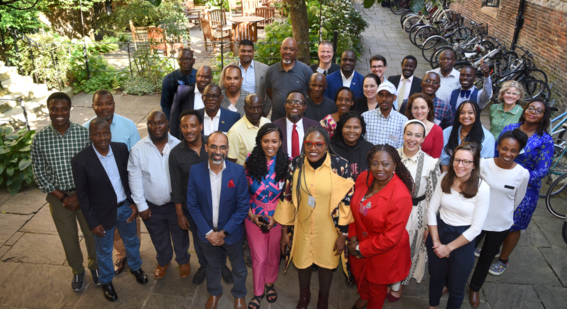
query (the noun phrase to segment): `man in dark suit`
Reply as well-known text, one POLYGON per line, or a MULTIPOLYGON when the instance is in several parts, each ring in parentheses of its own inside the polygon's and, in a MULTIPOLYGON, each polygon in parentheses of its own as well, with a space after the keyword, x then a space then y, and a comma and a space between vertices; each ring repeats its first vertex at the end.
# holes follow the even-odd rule
POLYGON ((408 99, 412 94, 422 92, 421 79, 414 76, 414 72, 417 66, 417 59, 413 56, 408 54, 402 61, 402 75, 397 75, 388 77, 388 79, 396 88, 398 93, 397 100, 393 102, 395 110, 398 110, 402 104, 404 100, 408 99))
POLYGON ((319 122, 304 117, 304 113, 306 109, 306 105, 305 98, 302 92, 298 90, 294 90, 289 93, 285 104, 286 116, 273 122, 275 124, 279 127, 283 134, 283 144, 282 142, 283 151, 291 158, 298 156, 301 152, 304 133, 311 127, 316 126, 320 126, 319 122))
POLYGON ((92 142, 92 147, 87 147, 77 154, 71 161, 73 176, 77 192, 77 196, 86 221, 91 231, 95 234, 96 252, 99 269, 99 278, 105 298, 110 301, 115 301, 118 297, 111 282, 115 274, 112 256, 114 229, 118 228, 126 249, 127 261, 131 272, 140 284, 147 283, 147 276, 141 268, 140 243, 137 233, 135 219, 138 213, 137 209, 131 198, 131 193, 128 182, 128 173, 127 168, 129 152, 125 144, 111 142, 111 133, 109 124, 102 118, 97 118, 90 122, 89 131, 89 136, 92 142))
POLYGON ((355 98, 363 96, 363 82, 364 76, 354 70, 355 69, 357 58, 356 52, 352 50, 345 50, 341 57, 341 69, 327 76, 327 88, 325 91, 325 96, 332 100, 334 100, 338 89, 342 87, 348 87, 354 92, 355 98))
POLYGON ((200 246, 207 263, 206 273, 207 289, 210 295, 205 305, 205 309, 216 309, 223 290, 220 283, 221 277, 221 270, 224 262, 221 258, 221 252, 226 251, 232 265, 233 283, 232 293, 235 298, 234 308, 245 309, 246 283, 247 270, 243 256, 243 221, 248 214, 250 198, 248 192, 248 185, 244 170, 240 165, 226 160, 228 152, 228 139, 222 132, 218 131, 210 135, 205 147, 210 160, 192 166, 189 177, 187 195, 187 205, 189 212, 197 227, 200 246))
POLYGON ((217 131, 221 131, 226 134, 235 123, 241 118, 240 114, 221 107, 221 103, 223 98, 220 87, 213 84, 206 87, 204 91, 203 98, 205 104, 204 108, 198 110, 203 117, 203 133, 206 139, 210 134, 217 131))

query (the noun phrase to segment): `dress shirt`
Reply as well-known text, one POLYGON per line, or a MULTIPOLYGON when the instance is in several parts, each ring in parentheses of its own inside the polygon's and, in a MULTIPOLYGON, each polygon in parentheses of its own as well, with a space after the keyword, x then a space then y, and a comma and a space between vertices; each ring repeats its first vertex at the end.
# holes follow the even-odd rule
MULTIPOLYGON (((218 228, 219 208, 221 192, 222 182, 222 173, 226 168, 226 164, 223 160, 223 166, 221 171, 217 174, 211 170, 210 162, 208 162, 211 189, 212 205, 212 221, 214 229, 218 228)), ((212 230, 207 233, 208 235, 212 230)))
MULTIPOLYGON (((493 135, 483 126, 484 139, 481 145, 481 149, 480 154, 481 158, 493 158, 495 154, 495 139, 493 135)), ((451 126, 443 130, 443 137, 444 141, 440 159, 441 161, 441 165, 449 165, 451 155, 447 153, 444 149, 448 142, 453 127, 451 126)), ((462 142, 460 139, 460 131, 462 127, 459 127, 459 135, 458 133, 459 141, 459 146, 462 142)))
POLYGON ((171 151, 180 141, 168 133, 168 140, 163 149, 163 155, 154 144, 149 135, 136 144, 131 150, 128 163, 129 183, 132 194, 132 199, 137 206, 139 213, 148 209, 147 201, 159 206, 169 203, 171 200, 171 187, 169 163, 169 155, 171 151))
POLYGON ((349 89, 352 82, 354 75, 354 70, 349 78, 346 78, 341 69, 340 71, 341 75, 344 88, 345 87, 349 87, 349 89))
MULTIPOLYGON (((111 142, 117 142, 126 144, 129 150, 141 139, 136 125, 133 121, 120 115, 114 114, 112 122, 110 125, 110 129, 112 134, 111 142)), ((86 128, 89 129, 90 122, 97 117, 94 117, 82 125, 86 128)))
POLYGON ((522 107, 517 104, 509 111, 504 111, 504 103, 491 105, 489 117, 490 121, 490 131, 496 139, 501 133, 506 126, 513 123, 518 123, 523 111, 522 107))
POLYGON ((262 116, 258 127, 257 127, 250 123, 246 116, 243 116, 239 121, 234 124, 227 134, 229 142, 229 147, 228 158, 237 160, 236 163, 240 165, 244 165, 248 154, 251 153, 256 144, 256 138, 259 128, 265 124, 271 122, 270 120, 262 116))
MULTIPOLYGON (((404 100, 407 99, 408 99, 413 81, 414 77, 413 74, 410 78, 406 79, 405 79, 403 75, 400 76, 400 81, 397 87, 398 92, 398 96, 402 95, 399 91, 404 83, 406 83, 403 96, 404 100)), ((398 108, 397 103, 397 98, 394 102, 396 108, 398 108)))
POLYGON ((192 109, 196 110, 204 108, 204 103, 202 98, 202 94, 196 86, 195 84, 194 97, 194 108, 192 109))
POLYGON ((109 150, 106 156, 101 155, 93 145, 93 148, 109 179, 113 187, 117 197, 117 203, 123 202, 127 199, 120 175, 113 152, 111 146, 109 146, 109 150))
POLYGON ((199 154, 190 148, 184 140, 171 150, 169 157, 169 167, 172 191, 171 198, 171 202, 178 204, 186 203, 188 183, 191 167, 194 165, 208 160, 208 155, 205 149, 205 143, 203 142, 199 154))
POLYGON ((388 144, 397 149, 403 146, 403 125, 408 121, 407 117, 392 109, 387 118, 382 114, 380 109, 373 109, 375 110, 368 111, 362 114, 367 126, 367 133, 365 137, 366 140, 375 145, 380 144, 388 144))
POLYGON ((250 65, 249 65, 248 69, 245 69, 242 65, 240 61, 239 60, 238 64, 241 70, 243 80, 241 88, 248 92, 249 93, 256 93, 256 82, 254 66, 254 61, 251 61, 250 65))
POLYGON ((39 131, 33 138, 31 145, 31 155, 34 178, 40 190, 45 193, 50 193, 57 189, 65 191, 75 188, 71 167, 71 159, 78 153, 90 144, 89 131, 78 124, 70 122, 69 127, 66 132, 62 134, 55 130, 51 124, 39 131))
POLYGON ((218 130, 220 119, 221 109, 219 109, 216 115, 212 118, 209 117, 206 111, 204 111, 204 130, 203 135, 208 136, 212 133, 218 130))
POLYGON ((430 71, 437 73, 440 77, 440 86, 435 95, 445 102, 450 104, 451 95, 452 91, 460 88, 460 72, 453 68, 449 75, 445 77, 441 74, 441 70, 442 69, 438 68, 430 71))
POLYGON ((245 115, 244 107, 245 103, 244 101, 249 92, 241 88, 240 91, 240 95, 238 99, 237 100, 236 105, 233 105, 229 99, 226 92, 226 89, 222 90, 221 93, 223 97, 223 101, 221 103, 221 107, 222 107, 229 110, 234 112, 238 112, 243 118, 245 115))
MULTIPOLYGON (((294 123, 292 122, 287 118, 286 117, 287 137, 287 145, 288 153, 292 154, 292 139, 293 127, 294 123)), ((298 134, 299 140, 299 152, 301 152, 303 144, 304 130, 303 123, 303 119, 301 119, 296 123, 296 129, 298 134)))
MULTIPOLYGON (((485 108, 484 107, 489 101, 492 96, 492 85, 490 76, 486 77, 484 77, 484 82, 483 89, 479 90, 478 94, 477 95, 477 102, 480 108, 481 109, 485 108)), ((465 100, 469 100, 472 94, 472 90, 475 90, 471 87, 471 91, 468 96, 466 94, 463 98, 460 93, 459 95, 454 109, 458 109, 459 105, 465 100)))

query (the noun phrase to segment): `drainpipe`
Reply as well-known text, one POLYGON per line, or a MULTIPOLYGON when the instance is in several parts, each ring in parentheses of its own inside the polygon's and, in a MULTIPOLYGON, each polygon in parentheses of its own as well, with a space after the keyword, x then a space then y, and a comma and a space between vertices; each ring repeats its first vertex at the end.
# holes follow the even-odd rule
POLYGON ((515 29, 511 45, 511 49, 512 51, 515 49, 516 45, 519 35, 520 31, 523 27, 524 21, 524 12, 526 0, 520 0, 520 3, 518 13, 516 19, 515 29))

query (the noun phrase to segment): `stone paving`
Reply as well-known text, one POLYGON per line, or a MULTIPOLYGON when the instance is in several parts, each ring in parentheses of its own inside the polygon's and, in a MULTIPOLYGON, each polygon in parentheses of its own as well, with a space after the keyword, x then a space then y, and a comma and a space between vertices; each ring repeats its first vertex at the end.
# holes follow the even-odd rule
MULTIPOLYGON (((77 294, 70 289, 71 272, 66 263, 62 247, 45 199, 45 195, 36 188, 29 188, 11 197, 4 188, 0 190, 0 308, 202 308, 208 296, 205 284, 195 287, 191 282, 191 278, 180 279, 174 262, 165 278, 156 281, 151 274, 156 267, 155 250, 142 223, 141 255, 144 261, 142 267, 149 275, 149 284, 139 285, 127 271, 113 280, 120 299, 112 304, 103 298, 100 287, 93 286, 89 273, 85 277, 86 287, 77 294)), ((540 201, 531 223, 510 258, 511 267, 500 277, 489 275, 482 291, 480 309, 539 308, 554 309, 567 308, 567 246, 560 236, 562 221, 551 216, 546 209, 544 202, 540 201)), ((363 13, 371 27, 363 34, 365 47, 357 68, 363 75, 370 71, 366 60, 373 54, 380 53, 390 60, 386 76, 399 74, 399 64, 404 55, 412 54, 418 57, 419 65, 415 75, 422 76, 429 68, 421 60, 420 50, 414 48, 399 28, 398 18, 387 9, 376 7, 363 13)), ((138 97, 116 95, 116 112, 135 121, 142 136, 146 135, 145 118, 148 113, 159 108, 159 95, 138 97)), ((278 300, 271 308, 295 308, 298 297, 297 271, 292 267, 283 275, 283 262, 276 286, 278 293, 278 300)), ((397 303, 386 303, 384 308, 428 308, 428 277, 419 284, 413 281, 404 290, 404 296, 397 303)), ((335 309, 350 309, 357 298, 356 288, 346 287, 342 273, 338 271, 334 273, 329 307, 335 309)), ((73 100, 72 121, 82 123, 94 116, 90 95, 78 95, 73 100)), ((232 308, 233 298, 230 294, 231 286, 223 283, 225 290, 219 308, 232 308)), ((318 278, 314 272, 311 291, 314 299, 308 308, 315 308, 318 289, 318 278)), ((41 117, 31 124, 35 128, 41 128, 49 123, 48 117, 41 117)), ((252 270, 248 269, 247 288, 248 292, 247 301, 252 297, 252 270)), ((191 264, 194 273, 199 265, 193 257, 191 264)), ((441 301, 441 309, 445 306, 447 299, 446 295, 441 301)), ((270 308, 269 303, 264 300, 261 308, 270 308)), ((468 299, 464 299, 463 308, 469 308, 468 299)), ((190 252, 195 253, 192 246, 190 252)))

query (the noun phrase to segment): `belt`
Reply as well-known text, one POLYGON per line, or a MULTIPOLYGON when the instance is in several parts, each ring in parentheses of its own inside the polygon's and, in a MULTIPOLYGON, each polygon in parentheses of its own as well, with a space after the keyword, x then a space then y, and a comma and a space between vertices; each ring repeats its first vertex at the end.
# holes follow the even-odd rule
POLYGON ((117 206, 118 207, 120 207, 124 205, 126 200, 123 201, 118 203, 117 206))
POLYGON ((74 188, 70 188, 72 189, 65 190, 61 190, 61 191, 68 192, 74 192, 77 190, 74 188))
POLYGON ((412 200, 413 206, 417 206, 419 203, 420 202, 424 200, 425 199, 425 195, 423 195, 423 196, 415 198, 412 198, 412 200))

